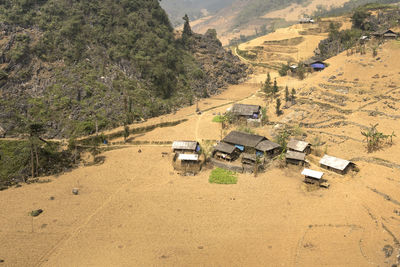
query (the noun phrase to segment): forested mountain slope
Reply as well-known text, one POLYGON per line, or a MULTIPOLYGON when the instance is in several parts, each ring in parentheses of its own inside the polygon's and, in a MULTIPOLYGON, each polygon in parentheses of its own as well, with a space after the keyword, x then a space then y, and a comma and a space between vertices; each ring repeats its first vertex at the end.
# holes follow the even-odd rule
MULTIPOLYGON (((72 0, 8 0, 0 2, 0 93, 0 126, 7 136, 23 133, 29 123, 42 123, 45 127, 48 137, 62 137, 92 133, 97 129, 108 128, 139 119, 170 112, 179 107, 192 103, 196 97, 215 93, 226 84, 225 80, 217 84, 205 73, 211 69, 204 60, 195 60, 196 45, 189 45, 176 37, 168 17, 157 0, 128 0, 114 1, 84 0, 80 1, 72 0)), ((211 36, 206 37, 192 38, 194 42, 206 41, 211 42, 207 49, 201 48, 206 56, 214 57, 217 52, 223 55, 218 61, 228 62, 230 67, 222 70, 225 74, 230 69, 228 81, 236 83, 245 76, 245 66, 238 64, 239 60, 221 49, 219 41, 211 36)))

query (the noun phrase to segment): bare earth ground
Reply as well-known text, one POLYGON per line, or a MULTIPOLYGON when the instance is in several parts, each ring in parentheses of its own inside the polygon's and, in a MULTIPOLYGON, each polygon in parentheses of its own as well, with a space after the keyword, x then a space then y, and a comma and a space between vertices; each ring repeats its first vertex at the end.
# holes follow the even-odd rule
MULTIPOLYGON (((297 88, 297 104, 287 109, 281 117, 275 117, 273 103, 269 103, 269 120, 278 124, 300 125, 310 141, 319 136, 326 145, 327 154, 354 160, 360 169, 359 174, 342 176, 329 172, 325 174, 331 186, 328 190, 309 191, 302 182, 301 169, 296 167, 281 169, 273 167, 256 178, 250 175, 239 175, 238 185, 214 185, 208 183, 209 169, 194 177, 180 177, 172 169, 170 148, 161 146, 133 146, 104 153, 105 161, 102 165, 80 168, 56 177, 45 177, 52 182, 29 185, 0 192, 0 258, 5 261, 2 266, 267 266, 390 266, 395 263, 400 247, 400 173, 399 142, 396 138, 393 146, 371 154, 367 153, 360 131, 371 123, 379 123, 379 129, 387 133, 400 132, 400 76, 400 42, 385 43, 378 52, 379 59, 372 58, 369 50, 366 55, 348 56, 344 53, 328 61, 330 65, 324 72, 311 74, 303 81, 285 77, 278 79, 278 84, 297 88), (30 210, 42 208, 44 213, 33 219, 29 215, 30 210), (70 193, 75 186, 81 190, 77 196, 70 193), (385 246, 394 250, 385 257, 385 246), (169 152, 168 156, 162 158, 162 152, 169 152)), ((234 102, 266 104, 256 84, 247 83, 231 87, 220 95, 200 101, 200 110, 209 110, 200 115, 194 115, 195 107, 185 108, 173 114, 149 120, 146 124, 185 118, 189 120, 175 127, 160 128, 145 134, 132 136, 133 140, 152 141, 172 141, 176 139, 220 139, 220 125, 211 122, 213 115, 224 111, 234 102)), ((274 124, 255 130, 260 134, 272 137, 274 124)), ((317 164, 320 157, 310 156, 313 169, 320 170, 317 164)))

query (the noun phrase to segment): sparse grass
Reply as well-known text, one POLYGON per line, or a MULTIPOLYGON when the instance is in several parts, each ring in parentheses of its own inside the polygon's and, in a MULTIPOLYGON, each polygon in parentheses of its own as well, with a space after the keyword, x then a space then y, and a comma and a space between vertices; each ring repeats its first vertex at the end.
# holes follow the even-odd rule
POLYGON ((237 184, 237 179, 238 181, 237 174, 237 173, 220 168, 216 168, 211 172, 209 180, 210 183, 221 184, 237 184))

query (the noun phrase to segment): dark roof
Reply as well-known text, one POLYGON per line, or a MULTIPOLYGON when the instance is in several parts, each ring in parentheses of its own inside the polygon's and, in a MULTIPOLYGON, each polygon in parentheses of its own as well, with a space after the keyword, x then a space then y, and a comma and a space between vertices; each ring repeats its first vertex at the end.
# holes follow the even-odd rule
POLYGON ((304 153, 297 152, 293 151, 287 151, 286 156, 285 154, 286 159, 290 159, 302 161, 305 161, 306 154, 304 153))
POLYGON ((199 142, 193 141, 174 141, 172 145, 172 148, 175 150, 196 150, 198 143, 199 142))
POLYGON ((258 150, 264 152, 273 150, 280 147, 280 145, 275 143, 268 140, 265 140, 261 142, 256 146, 257 151, 258 150))
POLYGON ((213 148, 215 149, 213 150, 229 154, 233 153, 236 148, 235 146, 227 143, 221 142, 213 148))
POLYGON ((238 115, 247 116, 251 116, 255 113, 259 113, 261 108, 261 106, 257 105, 238 104, 234 104, 231 110, 234 114, 238 115))
POLYGON ((261 141, 266 140, 266 138, 262 136, 245 133, 244 132, 232 131, 223 139, 224 142, 236 145, 239 145, 247 147, 251 147, 255 148, 261 141))
POLYGON ((389 29, 390 30, 375 31, 377 32, 372 33, 372 35, 379 35, 390 34, 394 34, 398 35, 396 33, 389 29))
POLYGON ((250 160, 255 162, 257 159, 257 158, 256 154, 243 153, 242 156, 243 160, 244 159, 250 160))

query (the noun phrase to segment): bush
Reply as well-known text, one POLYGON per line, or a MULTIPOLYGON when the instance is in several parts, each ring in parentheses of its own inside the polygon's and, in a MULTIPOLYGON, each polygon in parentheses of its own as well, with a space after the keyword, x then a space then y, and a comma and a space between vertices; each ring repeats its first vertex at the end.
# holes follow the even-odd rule
POLYGON ((237 182, 237 173, 223 169, 220 168, 216 168, 211 172, 209 180, 210 183, 221 184, 236 184, 237 182))

